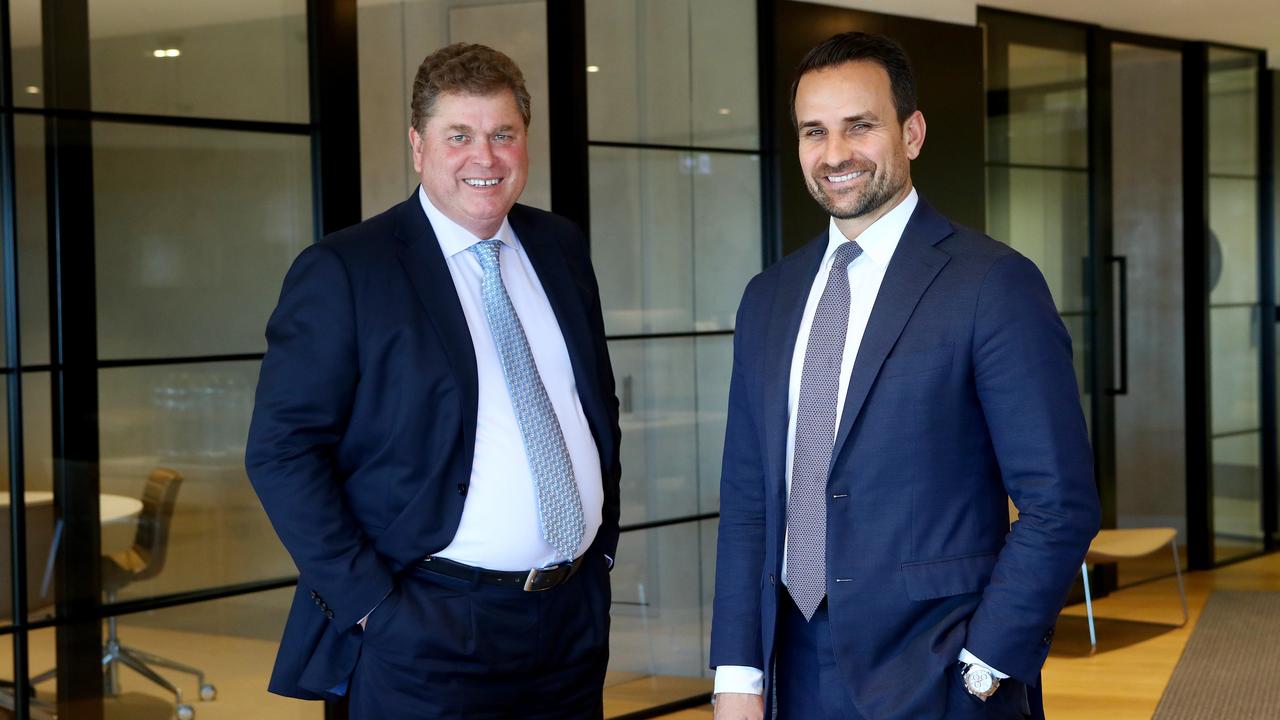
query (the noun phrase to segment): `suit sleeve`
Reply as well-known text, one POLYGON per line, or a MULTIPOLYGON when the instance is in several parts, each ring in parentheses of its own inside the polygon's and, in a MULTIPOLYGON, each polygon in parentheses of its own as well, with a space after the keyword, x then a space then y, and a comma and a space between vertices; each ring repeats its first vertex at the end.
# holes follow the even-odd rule
POLYGON ((715 668, 723 665, 763 668, 761 633, 761 574, 765 564, 765 523, 764 464, 758 422, 750 398, 753 380, 758 381, 752 367, 762 351, 751 342, 749 325, 757 313, 751 309, 752 282, 745 293, 737 317, 722 470, 714 605, 709 666, 715 668))
POLYGON ((345 503, 335 462, 335 451, 346 429, 359 376, 355 317, 350 283, 343 263, 335 251, 321 244, 305 249, 287 274, 279 302, 267 325, 268 350, 262 363, 246 453, 246 467, 251 481, 276 532, 299 569, 301 586, 310 588, 340 628, 352 626, 394 588, 394 579, 345 503))
POLYGON ((992 264, 979 294, 974 329, 974 369, 977 394, 984 414, 1005 489, 1019 510, 1020 518, 1008 535, 988 585, 968 627, 965 647, 985 662, 1022 681, 1034 684, 1048 651, 1055 622, 1090 543, 1099 528, 1100 511, 1093 473, 1093 462, 1072 363, 1070 340, 1043 278, 1032 262, 1013 252, 992 264))

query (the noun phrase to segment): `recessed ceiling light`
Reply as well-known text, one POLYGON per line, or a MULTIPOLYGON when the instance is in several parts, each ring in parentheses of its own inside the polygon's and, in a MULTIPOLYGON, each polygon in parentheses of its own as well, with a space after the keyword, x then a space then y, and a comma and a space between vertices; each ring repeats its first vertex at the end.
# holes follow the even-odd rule
POLYGON ((165 50, 165 57, 177 57, 181 54, 179 49, 174 48, 170 48, 165 50))
POLYGON ((155 49, 152 54, 155 58, 161 58, 165 57, 165 49, 155 49))
POLYGON ((40 90, 38 86, 32 85, 27 85, 24 91, 28 94, 34 95, 39 94, 40 90))
POLYGON ((731 109, 729 108, 720 108, 718 112, 719 112, 720 115, 730 115, 731 113, 731 109))
POLYGON ((588 65, 586 69, 588 73, 596 73, 600 70, 599 66, 595 65, 588 65))

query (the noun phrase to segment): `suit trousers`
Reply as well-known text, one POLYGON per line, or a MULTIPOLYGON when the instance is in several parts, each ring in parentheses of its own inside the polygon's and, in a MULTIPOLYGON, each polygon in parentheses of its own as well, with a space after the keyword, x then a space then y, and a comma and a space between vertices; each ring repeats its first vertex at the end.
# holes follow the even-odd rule
POLYGON ((510 718, 540 718, 562 720, 599 720, 603 716, 603 683, 607 664, 610 593, 606 559, 592 550, 573 578, 547 591, 531 592, 445 576, 416 566, 406 571, 397 588, 369 617, 349 689, 351 720, 425 719, 506 720, 510 718))
MULTIPOLYGON (((783 592, 780 602, 775 673, 777 720, 872 720, 859 713, 850 696, 846 679, 841 673, 834 653, 828 607, 825 598, 808 623, 787 592, 783 592)), ((985 703, 968 694, 964 687, 958 662, 948 666, 944 680, 947 694, 943 720, 1044 720, 1039 688, 1030 688, 1015 680, 1005 680, 996 694, 985 703), (1027 698, 1031 705, 1028 713, 1027 698)), ((920 678, 903 678, 903 682, 919 682, 920 678)))

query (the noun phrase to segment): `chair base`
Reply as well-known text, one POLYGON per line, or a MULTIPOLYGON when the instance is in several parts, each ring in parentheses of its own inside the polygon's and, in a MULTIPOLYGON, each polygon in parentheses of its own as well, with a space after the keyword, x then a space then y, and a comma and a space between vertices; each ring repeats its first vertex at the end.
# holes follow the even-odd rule
MULTIPOLYGON (((1091 647, 1091 654, 1097 651, 1097 641, 1091 594, 1087 561, 1081 565, 1091 647)), ((1177 550, 1176 535, 1170 542, 1180 598, 1183 617, 1182 622, 1178 627, 1184 626, 1189 621, 1189 615, 1187 599, 1184 583, 1182 576, 1180 558, 1177 550)))

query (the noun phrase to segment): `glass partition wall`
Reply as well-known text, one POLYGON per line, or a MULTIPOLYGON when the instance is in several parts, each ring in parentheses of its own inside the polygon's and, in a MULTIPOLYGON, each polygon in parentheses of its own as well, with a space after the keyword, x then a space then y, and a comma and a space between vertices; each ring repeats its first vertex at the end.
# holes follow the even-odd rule
MULTIPOLYGON (((1106 527, 1169 527, 1176 530, 1182 565, 1201 568, 1275 548, 1275 457, 1274 372, 1263 373, 1274 354, 1273 270, 1269 187, 1262 172, 1263 135, 1261 54, 1256 51, 1185 42, 982 8, 978 17, 987 30, 989 232, 1034 260, 1044 273, 1073 340, 1085 411, 1093 439, 1106 527)), ((1102 569, 1103 590, 1173 573, 1166 554, 1102 569)))
POLYGON ((292 257, 325 232, 359 220, 342 193, 360 185, 352 159, 354 104, 355 84, 334 73, 318 84, 317 75, 355 28, 335 21, 333 3, 281 0, 259 4, 133 2, 129 6, 16 0, 5 5, 0 104, 0 166, 3 170, 6 432, 3 437, 4 575, 0 632, 13 649, 0 660, 0 705, 20 717, 169 717, 187 703, 203 717, 318 718, 324 707, 267 695, 265 684, 297 573, 262 512, 243 470, 244 444, 266 320, 292 257), (201 669, 204 678, 154 666, 180 690, 183 698, 131 670, 103 668, 104 639, 201 669))

